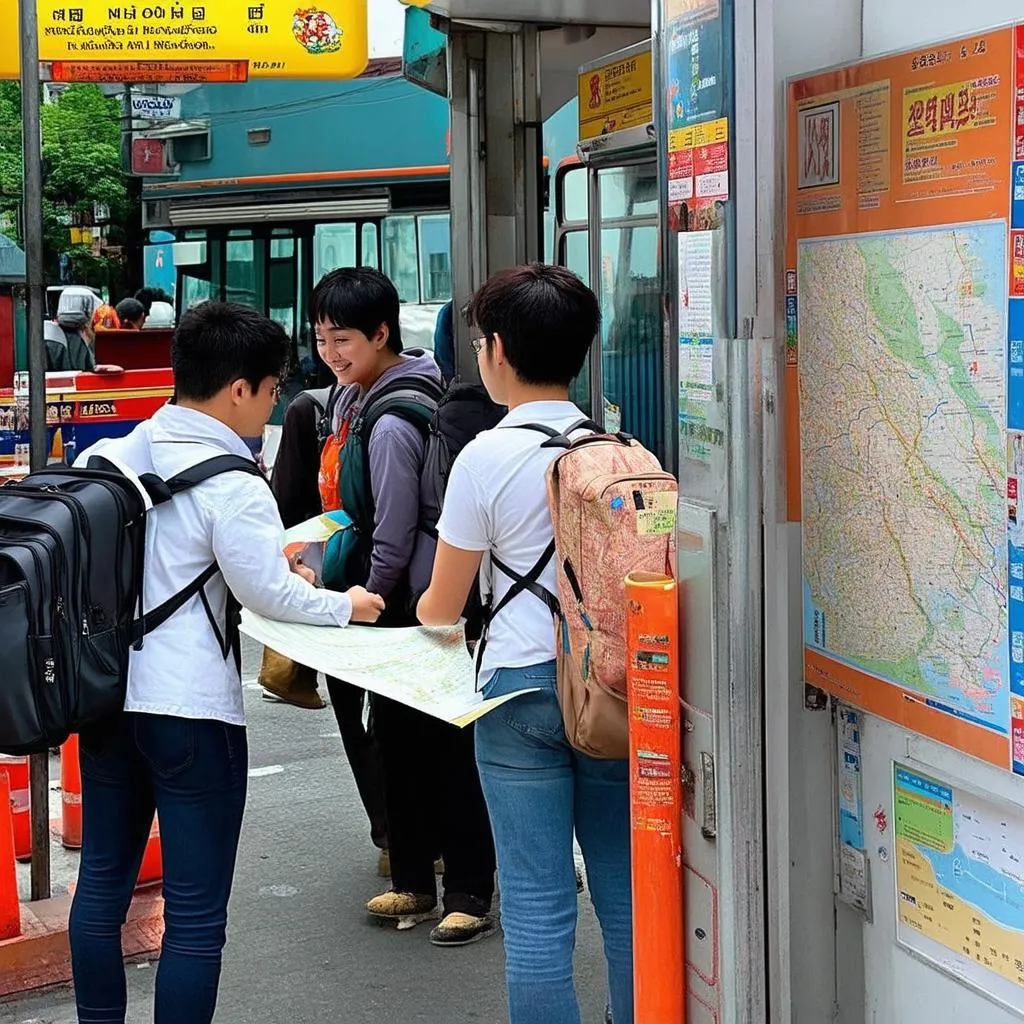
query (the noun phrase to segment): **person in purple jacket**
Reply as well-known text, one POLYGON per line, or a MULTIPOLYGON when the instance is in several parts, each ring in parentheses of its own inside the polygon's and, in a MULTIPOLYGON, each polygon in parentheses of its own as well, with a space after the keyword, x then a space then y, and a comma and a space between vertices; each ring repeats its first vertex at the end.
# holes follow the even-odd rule
MULTIPOLYGON (((312 292, 311 315, 319 355, 335 374, 340 389, 330 405, 331 433, 321 455, 319 486, 325 511, 345 505, 342 476, 357 460, 353 445, 365 446, 358 457, 368 469, 368 485, 362 489, 363 523, 349 507, 365 545, 347 570, 349 580, 365 574, 365 585, 384 598, 391 612, 381 626, 417 626, 411 599, 429 584, 430 566, 413 561, 420 520, 420 486, 425 444, 424 426, 396 413, 371 414, 373 404, 399 389, 436 400, 443 392, 440 370, 431 355, 417 350, 403 352, 399 321, 400 299, 394 284, 378 270, 363 268, 341 268, 326 275, 312 292), (357 436, 360 423, 372 423, 367 436, 357 436)), ((459 729, 376 694, 370 699, 371 722, 383 770, 392 888, 369 901, 367 912, 406 928, 437 916, 436 856, 440 853, 445 864, 443 918, 430 934, 435 945, 463 945, 491 934, 496 927, 490 914, 496 863, 491 828, 476 767, 473 729, 459 729)), ((354 714, 361 704, 361 693, 334 679, 328 683, 333 703, 344 702, 354 714)))

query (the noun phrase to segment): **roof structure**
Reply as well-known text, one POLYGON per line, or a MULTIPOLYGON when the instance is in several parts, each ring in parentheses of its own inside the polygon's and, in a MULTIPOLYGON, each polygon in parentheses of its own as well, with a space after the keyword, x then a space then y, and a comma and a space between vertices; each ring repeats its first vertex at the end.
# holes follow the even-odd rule
POLYGON ((24 282, 26 271, 25 253, 15 243, 4 235, 0 233, 0 284, 19 284, 24 282))

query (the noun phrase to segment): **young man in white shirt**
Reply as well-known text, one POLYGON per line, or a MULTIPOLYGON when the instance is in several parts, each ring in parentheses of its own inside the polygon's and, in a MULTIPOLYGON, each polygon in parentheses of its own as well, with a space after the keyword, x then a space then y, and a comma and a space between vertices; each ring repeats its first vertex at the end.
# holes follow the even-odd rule
MULTIPOLYGON (((79 1021, 85 1024, 124 1024, 127 1003, 120 937, 155 811, 160 819, 164 873, 165 931, 156 985, 155 1016, 163 1024, 210 1024, 215 1009, 229 898, 247 788, 248 756, 237 641, 229 594, 247 608, 284 621, 343 626, 352 621, 375 622, 384 601, 358 587, 341 594, 313 588, 308 570, 291 566, 281 550, 282 524, 270 486, 256 475, 237 471, 213 477, 152 510, 147 517, 143 607, 153 609, 184 589, 215 561, 219 569, 202 591, 146 637, 143 646, 131 653, 124 715, 82 733, 80 746, 83 789, 83 844, 79 878, 70 919, 70 939, 79 1021)), ((261 434, 277 399, 279 378, 290 350, 282 327, 245 306, 210 302, 183 316, 171 349, 176 398, 124 438, 102 442, 80 456, 81 463, 98 454, 136 476, 153 473, 166 480, 209 459, 229 454, 252 460, 243 438, 261 434)))
MULTIPOLYGON (((580 1013, 573 985, 573 955, 577 909, 573 851, 574 829, 582 847, 591 891, 603 931, 614 1023, 629 1024, 633 1021, 628 769, 625 761, 600 761, 574 751, 567 742, 556 692, 554 620, 545 601, 526 590, 513 598, 491 621, 478 669, 486 698, 528 688, 537 690, 507 703, 481 719, 476 726, 477 762, 496 841, 511 1024, 580 1024, 580 1013)), ((563 268, 537 264, 500 271, 481 288, 469 306, 469 318, 480 335, 475 344, 481 377, 492 398, 510 411, 496 429, 477 436, 455 460, 447 487, 431 584, 418 605, 419 620, 429 626, 456 623, 484 562, 482 589, 496 608, 514 581, 495 567, 495 560, 525 577, 554 539, 546 491, 546 470, 560 449, 542 446, 547 438, 525 425, 538 424, 573 436, 586 417, 569 399, 570 383, 580 372, 601 323, 597 299, 574 274, 563 268)), ((554 595, 557 586, 553 559, 539 576, 539 585, 554 595)))

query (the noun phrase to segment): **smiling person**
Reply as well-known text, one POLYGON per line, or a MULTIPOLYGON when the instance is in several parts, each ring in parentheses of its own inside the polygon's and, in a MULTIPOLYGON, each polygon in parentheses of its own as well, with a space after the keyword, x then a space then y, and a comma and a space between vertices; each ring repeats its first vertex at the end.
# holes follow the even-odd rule
MULTIPOLYGON (((427 588, 429 564, 411 571, 420 521, 420 488, 426 431, 443 391, 440 373, 432 357, 421 351, 403 352, 399 321, 398 290, 386 276, 371 268, 342 268, 329 273, 313 291, 311 314, 320 356, 333 371, 340 387, 331 408, 331 434, 321 455, 320 490, 325 512, 341 508, 353 518, 355 529, 336 534, 338 551, 327 548, 323 576, 326 585, 363 585, 388 600, 381 626, 415 626, 411 595, 427 588)), ((371 699, 371 726, 383 769, 392 889, 369 901, 368 913, 406 927, 436 916, 437 890, 434 865, 439 852, 444 860, 444 919, 430 934, 437 945, 464 945, 495 930, 489 914, 494 886, 495 859, 490 826, 476 770, 472 730, 462 730, 375 694, 371 699)), ((343 738, 361 725, 363 692, 337 680, 328 683, 343 738)))
POLYGON ((163 1024, 209 1024, 216 1005, 230 894, 247 790, 248 760, 236 601, 260 614, 283 621, 338 626, 377 620, 384 601, 359 587, 337 594, 313 587, 307 570, 290 566, 280 547, 283 529, 272 491, 253 466, 243 438, 261 432, 277 401, 279 379, 290 345, 281 327, 246 306, 210 302, 184 316, 171 346, 176 398, 125 437, 102 441, 78 457, 83 466, 96 455, 135 475, 155 474, 164 480, 192 475, 194 485, 147 514, 142 606, 160 619, 161 607, 185 598, 130 654, 124 714, 80 734, 83 793, 83 848, 69 931, 79 1022, 123 1024, 127 1010, 121 934, 156 810, 161 825, 164 878, 164 936, 156 982, 155 1019, 163 1024), (223 457, 248 464, 224 470, 223 457), (218 571, 201 584, 213 562, 218 571))

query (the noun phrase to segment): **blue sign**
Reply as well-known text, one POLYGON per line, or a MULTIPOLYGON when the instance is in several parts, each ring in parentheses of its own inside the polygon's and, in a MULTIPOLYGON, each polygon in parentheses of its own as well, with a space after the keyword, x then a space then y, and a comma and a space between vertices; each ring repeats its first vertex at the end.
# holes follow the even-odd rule
POLYGON ((1012 179, 1013 183, 1011 215, 1011 226, 1015 229, 1024 229, 1024 161, 1013 163, 1013 174, 1012 179))
POLYGON ((715 18, 696 25, 685 25, 678 21, 670 24, 668 45, 669 59, 667 90, 671 108, 670 125, 672 129, 684 128, 710 118, 722 116, 724 70, 722 64, 722 27, 720 18, 715 18))
POLYGON ((1024 299, 1009 299, 1008 308, 1007 395, 1007 428, 1011 430, 1024 430, 1024 299))

